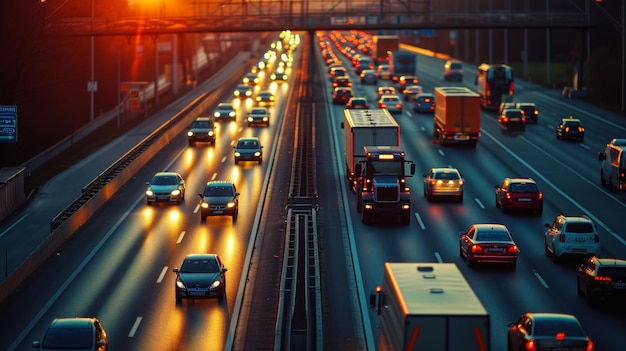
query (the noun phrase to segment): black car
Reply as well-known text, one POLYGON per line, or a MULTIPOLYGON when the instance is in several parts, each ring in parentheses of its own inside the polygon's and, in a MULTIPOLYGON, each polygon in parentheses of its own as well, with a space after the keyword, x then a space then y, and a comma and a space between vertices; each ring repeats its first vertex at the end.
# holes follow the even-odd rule
POLYGON ((504 126, 510 127, 514 127, 524 129, 526 123, 526 119, 521 110, 517 109, 504 109, 501 113, 498 118, 498 123, 504 126))
POLYGON ((230 181, 225 181, 215 180, 207 183, 203 192, 197 195, 201 198, 200 205, 200 214, 202 222, 206 221, 206 217, 211 216, 231 216, 234 222, 236 220, 238 213, 238 198, 239 194, 234 183, 230 181))
POLYGON ((539 111, 536 107, 535 103, 523 102, 519 102, 517 103, 516 103, 514 108, 522 110, 523 113, 526 118, 527 121, 537 125, 538 121, 539 111))
POLYGON ((42 341, 34 341, 32 344, 33 348, 41 350, 57 350, 96 351, 108 349, 108 341, 106 332, 97 318, 91 317, 72 317, 68 318, 57 318, 52 321, 45 334, 42 341))
POLYGON ((193 299, 200 299, 217 298, 220 303, 224 299, 226 292, 226 279, 225 274, 227 270, 217 254, 189 254, 184 259, 180 268, 174 268, 173 271, 177 276, 175 284, 175 289, 176 303, 182 303, 182 298, 193 299))
POLYGON ((562 140, 566 140, 568 139, 573 140, 584 141, 584 134, 585 130, 580 120, 574 118, 570 116, 569 118, 563 118, 560 123, 556 127, 556 138, 562 140))
POLYGON ((521 316, 517 322, 510 322, 508 325, 507 338, 507 351, 514 351, 548 350, 555 351, 593 350, 593 342, 584 330, 576 317, 568 314, 554 313, 526 313, 521 316))
POLYGON ((600 300, 607 300, 611 298, 618 298, 623 299, 626 295, 626 260, 613 258, 601 258, 592 256, 579 266, 577 277, 577 292, 579 296, 585 297, 590 305, 600 300))
POLYGON ((212 145, 215 145, 216 135, 216 128, 214 122, 212 118, 207 116, 199 116, 192 123, 187 133, 188 139, 188 143, 191 147, 197 142, 207 142, 212 145))

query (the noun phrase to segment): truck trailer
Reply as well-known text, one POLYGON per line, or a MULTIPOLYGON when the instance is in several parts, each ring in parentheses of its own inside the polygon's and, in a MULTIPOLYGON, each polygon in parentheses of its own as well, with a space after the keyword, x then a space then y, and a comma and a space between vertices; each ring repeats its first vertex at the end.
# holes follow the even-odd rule
POLYGON ((380 323, 379 328, 378 351, 490 351, 490 316, 458 268, 454 263, 390 263, 386 261, 382 287, 377 287, 377 291, 370 296, 370 307, 378 311, 380 323))
POLYGON ((397 82, 398 78, 402 76, 417 76, 417 54, 407 51, 396 50, 391 52, 390 61, 391 81, 397 82))
POLYGON ((437 87, 434 89, 435 101, 433 136, 439 140, 442 145, 451 144, 466 144, 471 147, 475 147, 477 143, 480 133, 480 95, 466 87, 437 87))
POLYGON ((390 54, 391 52, 399 50, 399 37, 396 35, 374 35, 372 39, 373 41, 373 52, 371 56, 374 60, 376 65, 383 64, 390 64, 390 54))

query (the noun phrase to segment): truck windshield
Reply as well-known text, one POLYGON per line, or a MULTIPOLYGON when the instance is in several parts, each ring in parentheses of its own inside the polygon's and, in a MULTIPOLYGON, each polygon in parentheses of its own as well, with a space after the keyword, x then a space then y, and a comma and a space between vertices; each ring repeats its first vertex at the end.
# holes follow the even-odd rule
POLYGON ((391 174, 398 175, 403 174, 403 167, 402 162, 398 161, 372 161, 368 167, 372 167, 369 169, 370 173, 378 173, 391 174))

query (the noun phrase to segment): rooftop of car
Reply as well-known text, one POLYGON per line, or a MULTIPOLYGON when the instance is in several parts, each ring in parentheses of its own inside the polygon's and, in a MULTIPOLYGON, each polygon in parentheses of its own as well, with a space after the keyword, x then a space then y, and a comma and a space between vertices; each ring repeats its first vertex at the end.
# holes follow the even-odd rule
POLYGON ((614 258, 606 258, 594 257, 594 258, 598 264, 606 267, 607 266, 611 266, 622 267, 626 268, 626 260, 622 259, 614 258))
POLYGON ((70 328, 74 329, 79 328, 91 328, 92 323, 94 322, 94 318, 88 318, 84 317, 80 318, 78 317, 76 318, 58 318, 53 321, 51 325, 52 328, 70 328))
POLYGON ((503 224, 493 224, 486 223, 488 224, 474 224, 477 230, 482 231, 508 231, 507 227, 503 224))

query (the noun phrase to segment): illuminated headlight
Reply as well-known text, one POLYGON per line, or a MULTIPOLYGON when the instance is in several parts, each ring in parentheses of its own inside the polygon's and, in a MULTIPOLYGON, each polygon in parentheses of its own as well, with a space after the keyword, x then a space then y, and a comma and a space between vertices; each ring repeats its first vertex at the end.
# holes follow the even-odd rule
POLYGON ((237 151, 236 150, 234 154, 236 157, 240 157, 241 155, 241 153, 237 151))
POLYGON ((276 80, 276 74, 272 74, 271 77, 272 80, 276 80))
POLYGON ((235 205, 235 203, 233 202, 229 202, 227 205, 228 208, 233 208, 235 205))
POLYGON ((373 209, 373 205, 371 204, 365 204, 364 207, 365 210, 371 210, 373 209))
POLYGON ((263 121, 267 122, 269 119, 267 116, 263 118, 263 121))
POLYGON ((186 287, 182 280, 179 278, 177 278, 176 282, 176 286, 180 289, 186 289, 186 287))
POLYGON ((402 206, 402 210, 409 210, 410 208, 410 204, 403 204, 402 206))
POLYGON ((173 190, 171 193, 171 196, 178 196, 182 193, 181 192, 179 189, 175 189, 177 190, 173 190))
POLYGON ((214 132, 213 131, 209 131, 208 134, 209 136, 213 136, 214 134, 214 132))
POLYGON ((205 208, 209 208, 209 203, 205 202, 201 202, 200 205, 201 207, 207 209, 205 208))
POLYGON ((192 137, 194 135, 193 131, 188 131, 187 135, 190 137, 192 137))
POLYGON ((214 117, 218 118, 222 115, 221 114, 220 112, 214 112, 214 117))
POLYGON ((240 93, 237 89, 235 92, 234 90, 234 95, 237 96, 241 95, 240 94, 240 93))
POLYGON ((248 117, 247 121, 248 119, 248 122, 253 122, 254 120, 254 118, 252 117, 248 117))
POLYGON ((255 152, 254 155, 255 157, 259 157, 261 154, 261 152, 259 151, 255 152))
POLYGON ((256 99, 257 102, 259 102, 263 99, 259 96, 257 96, 256 99))
POLYGON ((232 112, 229 112, 229 116, 231 117, 235 117, 236 113, 234 111, 230 111, 232 112))
POLYGON ((149 196, 154 196, 154 194, 149 188, 146 192, 146 195, 149 196))
POLYGON ((252 95, 252 91, 248 90, 245 92, 246 97, 247 96, 251 96, 252 95))
POLYGON ((220 287, 221 285, 221 281, 217 280, 215 281, 211 284, 211 289, 216 289, 220 287))

